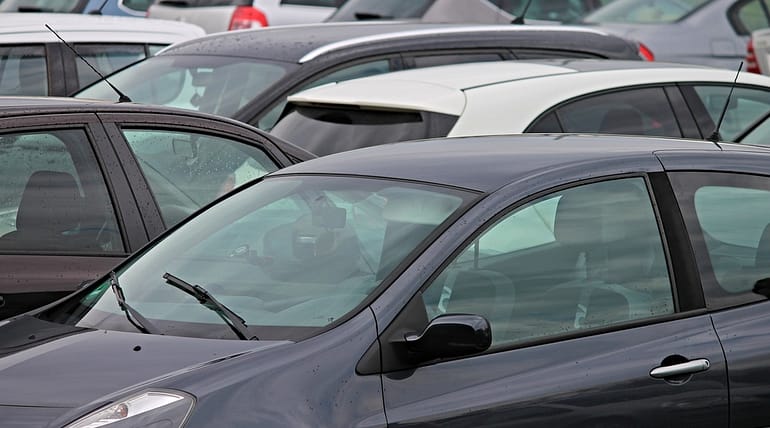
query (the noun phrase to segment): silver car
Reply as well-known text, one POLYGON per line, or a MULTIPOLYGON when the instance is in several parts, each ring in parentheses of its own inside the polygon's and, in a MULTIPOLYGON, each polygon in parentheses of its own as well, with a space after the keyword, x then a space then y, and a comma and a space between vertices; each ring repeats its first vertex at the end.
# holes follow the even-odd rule
POLYGON ((602 29, 615 34, 640 41, 654 52, 656 60, 697 64, 736 69, 746 55, 746 49, 751 31, 770 26, 770 16, 759 0, 616 0, 584 17, 584 23, 597 25, 602 29))

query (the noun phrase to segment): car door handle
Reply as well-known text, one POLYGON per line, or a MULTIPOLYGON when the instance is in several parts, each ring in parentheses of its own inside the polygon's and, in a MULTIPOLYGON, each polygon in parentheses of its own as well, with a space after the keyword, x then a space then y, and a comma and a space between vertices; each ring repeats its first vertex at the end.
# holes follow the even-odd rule
POLYGON ((706 359, 696 359, 683 363, 666 366, 662 366, 655 368, 650 371, 650 377, 661 379, 676 376, 691 374, 707 370, 710 366, 710 362, 706 359))

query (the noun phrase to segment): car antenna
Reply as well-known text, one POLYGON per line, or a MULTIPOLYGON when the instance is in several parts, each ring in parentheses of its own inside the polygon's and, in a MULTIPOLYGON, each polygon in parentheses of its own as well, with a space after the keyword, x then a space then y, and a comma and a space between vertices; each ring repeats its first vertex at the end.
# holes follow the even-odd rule
POLYGON ((94 9, 88 12, 87 14, 92 15, 102 15, 102 11, 105 6, 106 5, 108 0, 104 0, 100 6, 96 9, 94 9))
POLYGON ((521 13, 510 22, 512 23, 510 24, 521 25, 525 24, 524 18, 533 0, 528 0, 523 9, 521 13))
POLYGON ((119 97, 118 102, 120 103, 127 102, 131 102, 131 99, 122 92, 116 87, 109 82, 105 77, 82 56, 67 42, 55 31, 47 24, 43 25, 50 31, 62 42, 79 58, 95 72, 106 84, 116 92, 119 97))
POLYGON ((718 143, 721 139, 719 131, 727 111, 731 98, 734 89, 737 83, 738 78, 744 62, 741 61, 735 76, 733 83, 730 88, 726 101, 721 113, 718 121, 712 134, 708 137, 708 141, 710 141, 714 143, 718 143))

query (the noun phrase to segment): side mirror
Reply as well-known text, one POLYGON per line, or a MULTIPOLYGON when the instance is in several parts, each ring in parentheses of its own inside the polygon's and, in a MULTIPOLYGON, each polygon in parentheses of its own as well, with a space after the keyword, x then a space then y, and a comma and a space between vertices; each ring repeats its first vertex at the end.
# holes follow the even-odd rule
POLYGON ((477 315, 456 315, 443 315, 433 319, 421 334, 409 334, 405 336, 405 342, 408 350, 413 353, 415 358, 421 361, 426 361, 438 358, 449 358, 470 355, 482 352, 488 349, 491 344, 491 328, 489 323, 484 317, 477 315))

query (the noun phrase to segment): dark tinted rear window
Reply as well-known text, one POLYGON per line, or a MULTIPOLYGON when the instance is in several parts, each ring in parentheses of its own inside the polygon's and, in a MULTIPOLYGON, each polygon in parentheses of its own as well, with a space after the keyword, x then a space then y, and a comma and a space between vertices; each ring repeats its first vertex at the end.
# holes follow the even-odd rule
POLYGON ((288 114, 276 124, 271 133, 280 138, 295 144, 319 156, 360 148, 400 141, 447 136, 458 117, 443 114, 413 111, 362 110, 350 108, 293 106, 288 114))
POLYGON ((434 2, 434 0, 348 0, 328 21, 351 21, 373 19, 398 19, 421 18, 426 11, 434 2))

